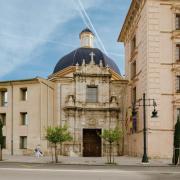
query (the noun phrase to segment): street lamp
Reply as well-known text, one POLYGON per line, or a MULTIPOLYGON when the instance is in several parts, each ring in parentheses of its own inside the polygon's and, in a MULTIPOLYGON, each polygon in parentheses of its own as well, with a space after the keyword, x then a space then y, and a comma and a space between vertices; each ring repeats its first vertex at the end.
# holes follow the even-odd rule
POLYGON ((157 104, 156 103, 155 99, 146 99, 145 93, 143 93, 143 98, 140 99, 135 102, 132 108, 133 108, 132 113, 134 115, 136 115, 135 107, 138 106, 138 107, 143 106, 143 117, 144 125, 143 132, 144 136, 143 134, 144 150, 142 160, 143 163, 148 163, 147 147, 146 138, 146 131, 147 133, 146 126, 146 106, 153 106, 154 108, 154 110, 152 112, 152 116, 150 117, 155 118, 159 117, 157 115, 158 113, 156 109, 157 104), (141 105, 141 101, 143 102, 141 105))
POLYGON ((157 105, 154 99, 153 100, 153 104, 154 110, 152 112, 152 116, 150 117, 155 118, 159 117, 157 115, 158 113, 156 109, 155 109, 157 105))

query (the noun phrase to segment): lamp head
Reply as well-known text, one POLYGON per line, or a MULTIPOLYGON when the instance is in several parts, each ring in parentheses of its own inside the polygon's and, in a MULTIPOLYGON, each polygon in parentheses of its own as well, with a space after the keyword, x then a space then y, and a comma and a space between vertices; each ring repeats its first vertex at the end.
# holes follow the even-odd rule
POLYGON ((158 113, 156 109, 154 107, 154 110, 152 112, 152 116, 150 117, 154 118, 157 118, 158 117, 158 113))

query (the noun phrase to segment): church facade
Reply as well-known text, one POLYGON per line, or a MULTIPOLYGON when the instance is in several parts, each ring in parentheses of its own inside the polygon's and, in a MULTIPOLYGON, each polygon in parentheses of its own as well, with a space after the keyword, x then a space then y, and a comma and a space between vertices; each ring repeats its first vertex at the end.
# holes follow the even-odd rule
MULTIPOLYGON (((126 95, 127 81, 122 77, 116 64, 106 55, 97 48, 93 48, 94 34, 88 29, 84 29, 80 34, 80 39, 81 47, 71 52, 60 59, 56 65, 52 74, 46 79, 37 77, 37 78, 22 80, 0 81, 0 117, 4 123, 3 131, 4 139, 4 148, 3 152, 7 154, 32 154, 35 147, 40 144, 42 150, 47 154, 51 151, 49 144, 45 138, 47 127, 67 124, 73 137, 73 141, 63 144, 62 149, 62 154, 72 156, 104 156, 106 153, 106 143, 102 141, 99 135, 103 130, 118 127, 124 127, 125 111, 126 95)), ((122 153, 123 149, 123 142, 118 142, 114 148, 114 153, 118 155, 122 153)))

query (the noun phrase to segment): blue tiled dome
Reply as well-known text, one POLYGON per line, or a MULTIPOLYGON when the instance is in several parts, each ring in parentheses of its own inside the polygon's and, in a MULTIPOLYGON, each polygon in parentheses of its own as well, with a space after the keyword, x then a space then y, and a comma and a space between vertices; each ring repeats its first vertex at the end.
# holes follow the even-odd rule
POLYGON ((53 73, 57 73, 57 72, 62 70, 70 66, 74 66, 78 63, 80 65, 82 65, 83 59, 85 59, 86 64, 89 64, 91 60, 91 56, 89 55, 92 51, 95 55, 94 58, 95 64, 99 65, 101 59, 104 67, 108 65, 109 67, 117 73, 120 74, 120 72, 117 66, 114 61, 107 56, 100 50, 96 48, 85 48, 81 47, 71 52, 60 59, 56 65, 54 69, 53 73))

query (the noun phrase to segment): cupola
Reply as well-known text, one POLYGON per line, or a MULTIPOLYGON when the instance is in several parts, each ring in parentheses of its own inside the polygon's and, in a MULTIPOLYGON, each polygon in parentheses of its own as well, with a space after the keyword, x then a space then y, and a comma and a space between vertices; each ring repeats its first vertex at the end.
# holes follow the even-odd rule
POLYGON ((79 36, 80 37, 80 41, 81 47, 86 48, 93 48, 94 35, 92 31, 88 28, 86 28, 82 31, 81 32, 79 36))

